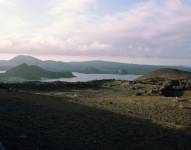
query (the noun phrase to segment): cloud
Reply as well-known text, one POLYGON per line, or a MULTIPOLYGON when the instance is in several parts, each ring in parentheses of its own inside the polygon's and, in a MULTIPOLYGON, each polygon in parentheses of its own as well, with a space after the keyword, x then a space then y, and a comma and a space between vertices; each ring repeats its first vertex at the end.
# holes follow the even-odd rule
POLYGON ((49 2, 50 8, 51 6, 50 10, 50 14, 55 15, 61 15, 75 13, 86 13, 92 6, 93 5, 94 5, 96 1, 94 0, 77 0, 79 1, 73 0, 63 0, 65 1, 61 0, 52 0, 49 2))
POLYGON ((10 0, 8 1, 4 0, 0 0, 0 32, 0 36, 14 33, 23 32, 24 29, 25 31, 25 27, 24 16, 21 8, 16 2, 16 0, 10 0))
POLYGON ((33 23, 26 20, 27 16, 22 13, 22 5, 16 2, 16 0, 11 0, 11 4, 6 1, 0 0, 0 1, 4 6, 4 10, 0 10, 0 14, 7 13, 10 17, 6 18, 2 15, 0 15, 1 20, 0 24, 4 29, 0 29, 0 33, 4 33, 0 37, 0 52, 27 52, 36 54, 40 53, 49 54, 75 55, 92 56, 111 56, 120 57, 122 56, 140 58, 165 58, 182 59, 191 58, 188 54, 191 52, 191 6, 183 0, 163 0, 159 2, 153 0, 145 1, 125 10, 118 11, 112 14, 102 15, 95 12, 99 11, 99 5, 102 1, 94 0, 49 0, 48 3, 45 17, 49 19, 49 24, 43 24, 40 28, 31 29, 29 23, 33 23), (10 9, 5 10, 6 7, 10 9))
POLYGON ((128 56, 139 57, 158 57, 165 58, 163 57, 182 58, 186 58, 191 57, 186 54, 191 51, 190 36, 191 31, 189 27, 191 24, 191 7, 184 4, 184 2, 178 0, 174 1, 170 0, 164 1, 160 5, 152 1, 125 12, 121 12, 117 14, 112 16, 108 16, 103 19, 104 20, 102 24, 103 34, 102 39, 106 42, 112 42, 114 50, 110 53, 116 54, 120 54, 128 56))

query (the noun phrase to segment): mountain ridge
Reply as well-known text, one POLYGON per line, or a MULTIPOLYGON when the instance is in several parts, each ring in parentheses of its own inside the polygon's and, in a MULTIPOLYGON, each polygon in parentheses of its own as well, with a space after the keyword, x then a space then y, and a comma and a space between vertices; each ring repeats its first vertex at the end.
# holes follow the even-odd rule
MULTIPOLYGON (((91 74, 97 73, 102 74, 133 74, 142 75, 154 71, 158 69, 167 67, 167 66, 157 65, 150 65, 132 64, 116 62, 104 61, 94 60, 90 61, 74 62, 66 62, 60 61, 46 60, 44 61, 34 57, 25 55, 19 55, 7 61, 0 61, 0 70, 7 70, 21 64, 35 65, 40 67, 45 70, 58 72, 63 71, 75 72, 91 74)), ((168 66, 169 67, 186 71, 190 71, 191 73, 191 67, 173 66, 168 66)))
POLYGON ((30 63, 30 64, 33 63, 38 63, 43 62, 43 61, 34 57, 25 55, 19 55, 9 60, 10 63, 14 63, 18 65, 25 63, 25 64, 30 63))

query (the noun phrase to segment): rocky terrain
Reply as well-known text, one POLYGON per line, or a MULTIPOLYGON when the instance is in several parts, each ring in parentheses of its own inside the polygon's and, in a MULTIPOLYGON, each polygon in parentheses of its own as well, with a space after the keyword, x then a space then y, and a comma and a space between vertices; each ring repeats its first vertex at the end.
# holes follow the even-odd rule
POLYGON ((7 83, 0 83, 0 130, 1 132, 0 141, 7 150, 17 149, 38 150, 85 149, 90 149, 99 150, 104 149, 119 150, 131 150, 152 149, 159 150, 163 149, 168 150, 175 150, 190 149, 191 129, 191 84, 190 73, 171 69, 162 69, 142 77, 134 81, 127 81, 105 80, 98 81, 70 83, 60 82, 45 83, 41 82, 7 83))
POLYGON ((83 149, 94 150, 103 150, 107 149, 114 150, 129 150, 154 149, 159 150, 163 149, 170 150, 178 149, 176 150, 189 149, 191 145, 190 142, 191 135, 187 130, 183 129, 179 130, 171 128, 163 127, 153 123, 149 120, 139 118, 128 115, 123 115, 119 113, 92 107, 86 105, 69 102, 67 98, 58 98, 51 96, 46 96, 35 94, 12 92, 0 92, 1 101, 0 102, 0 141, 2 146, 7 150, 64 150, 62 149, 71 150, 79 150, 83 149))
POLYGON ((149 84, 150 85, 150 89, 146 89, 146 91, 141 94, 151 95, 155 95, 172 96, 182 96, 185 91, 191 90, 191 73, 174 69, 170 69, 166 68, 167 69, 160 69, 156 71, 150 73, 137 79, 134 83, 135 86, 137 83, 137 87, 140 84, 145 85, 149 84))

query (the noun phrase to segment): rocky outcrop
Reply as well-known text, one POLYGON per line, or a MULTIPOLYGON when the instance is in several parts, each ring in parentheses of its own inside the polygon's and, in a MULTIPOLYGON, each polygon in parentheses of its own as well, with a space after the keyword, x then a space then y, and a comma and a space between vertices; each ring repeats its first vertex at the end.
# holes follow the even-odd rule
POLYGON ((167 96, 172 97, 180 96, 185 92, 183 91, 191 90, 191 78, 190 80, 188 79, 166 80, 162 79, 158 80, 154 79, 156 80, 150 79, 152 80, 137 81, 131 82, 131 84, 129 86, 130 89, 135 91, 135 95, 138 96, 167 96))

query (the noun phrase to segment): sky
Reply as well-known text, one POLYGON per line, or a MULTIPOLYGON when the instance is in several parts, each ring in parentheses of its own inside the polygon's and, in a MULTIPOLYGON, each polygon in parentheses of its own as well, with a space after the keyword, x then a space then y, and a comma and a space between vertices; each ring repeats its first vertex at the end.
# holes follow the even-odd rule
POLYGON ((0 59, 9 59, 17 55, 29 55, 44 59, 67 61, 106 60, 139 64, 186 65, 191 65, 191 0, 39 0, 0 0, 0 59))

